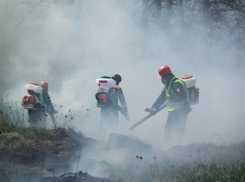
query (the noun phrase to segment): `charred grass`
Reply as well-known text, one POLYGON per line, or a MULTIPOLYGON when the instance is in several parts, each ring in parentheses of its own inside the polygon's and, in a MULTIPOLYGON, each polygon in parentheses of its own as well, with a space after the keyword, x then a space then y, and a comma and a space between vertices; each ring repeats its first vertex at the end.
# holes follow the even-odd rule
POLYGON ((40 181, 43 176, 48 175, 57 175, 63 172, 67 172, 73 162, 76 161, 81 153, 81 149, 89 142, 85 136, 80 132, 76 131, 68 125, 67 125, 73 118, 71 111, 64 115, 64 124, 60 127, 53 128, 47 125, 47 127, 33 127, 28 124, 27 119, 26 110, 21 108, 17 102, 8 100, 8 96, 3 96, 3 93, 0 97, 0 171, 0 181, 40 181))
POLYGON ((40 174, 41 172, 48 173, 49 171, 53 171, 66 170, 69 166, 71 162, 74 162, 78 156, 80 152, 80 148, 84 146, 86 142, 84 136, 80 133, 76 132, 71 128, 58 128, 52 129, 21 126, 2 120, 0 120, 0 168, 3 174, 7 176, 12 179, 17 176, 25 178, 31 174, 40 174))
MULTIPOLYGON (((69 170, 70 165, 75 161, 79 161, 82 149, 82 147, 91 142, 80 133, 69 127, 51 128, 38 128, 25 125, 26 121, 26 117, 23 110, 19 109, 16 103, 1 99, 0 105, 0 182, 11 181, 38 181, 45 176, 53 176, 65 173, 69 170)), ((161 156, 153 157, 150 165, 144 166, 139 161, 146 160, 143 155, 143 159, 137 159, 134 169, 120 169, 116 168, 110 169, 110 179, 117 181, 148 182, 208 182, 212 181, 219 182, 232 182, 245 181, 245 141, 240 142, 227 145, 216 145, 211 143, 195 144, 185 147, 173 148, 168 151, 164 152, 161 156)))

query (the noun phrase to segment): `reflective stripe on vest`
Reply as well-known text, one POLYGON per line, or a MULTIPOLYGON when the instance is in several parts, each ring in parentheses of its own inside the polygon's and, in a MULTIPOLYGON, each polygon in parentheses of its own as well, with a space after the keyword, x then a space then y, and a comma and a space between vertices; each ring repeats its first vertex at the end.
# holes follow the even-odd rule
POLYGON ((44 105, 43 93, 42 91, 39 95, 39 103, 42 105, 44 105))
POLYGON ((166 98, 168 111, 173 111, 181 108, 188 99, 186 86, 184 82, 183 84, 183 81, 174 76, 171 80, 168 86, 168 87, 165 92, 166 94, 166 98), (174 95, 176 95, 171 88, 172 82, 178 82, 182 84, 185 92, 186 92, 186 99, 180 102, 175 103, 171 103, 171 102, 167 97, 168 94, 176 96, 174 95))

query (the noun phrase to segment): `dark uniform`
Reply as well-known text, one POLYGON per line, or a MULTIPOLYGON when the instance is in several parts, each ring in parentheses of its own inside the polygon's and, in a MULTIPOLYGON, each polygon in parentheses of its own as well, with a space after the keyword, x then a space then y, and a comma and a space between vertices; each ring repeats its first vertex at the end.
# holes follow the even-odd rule
POLYGON ((110 128, 115 129, 118 124, 118 99, 120 102, 124 112, 127 114, 127 107, 126 102, 122 89, 117 85, 115 85, 113 89, 112 87, 109 92, 110 92, 109 104, 107 106, 101 107, 101 111, 100 128, 103 132, 104 131, 110 128))
POLYGON ((156 109, 160 108, 162 104, 166 101, 167 101, 168 107, 168 116, 164 131, 164 143, 165 147, 172 145, 181 145, 183 140, 184 133, 186 124, 186 120, 189 113, 192 110, 187 100, 187 91, 182 81, 174 76, 170 82, 166 85, 161 93, 157 99, 152 106, 152 107, 156 109), (166 97, 166 91, 170 95, 170 99, 166 97))
POLYGON ((47 90, 43 89, 43 96, 45 108, 45 111, 50 115, 51 113, 51 115, 56 113, 57 112, 54 108, 48 92, 47 90))
POLYGON ((30 124, 31 125, 37 127, 39 126, 44 127, 46 124, 47 118, 47 114, 48 114, 54 122, 54 118, 55 119, 53 115, 54 114, 57 112, 54 108, 47 90, 43 89, 41 94, 36 93, 30 90, 28 90, 28 93, 35 96, 39 99, 39 103, 35 105, 35 110, 28 109, 28 117, 29 117, 28 121, 30 124))

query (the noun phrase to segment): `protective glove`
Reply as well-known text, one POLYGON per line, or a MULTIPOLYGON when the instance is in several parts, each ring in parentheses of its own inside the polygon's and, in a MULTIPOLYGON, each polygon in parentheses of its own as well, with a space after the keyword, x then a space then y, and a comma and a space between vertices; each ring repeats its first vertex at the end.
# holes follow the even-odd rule
POLYGON ((150 112, 154 109, 151 107, 147 108, 143 111, 148 112, 150 112))

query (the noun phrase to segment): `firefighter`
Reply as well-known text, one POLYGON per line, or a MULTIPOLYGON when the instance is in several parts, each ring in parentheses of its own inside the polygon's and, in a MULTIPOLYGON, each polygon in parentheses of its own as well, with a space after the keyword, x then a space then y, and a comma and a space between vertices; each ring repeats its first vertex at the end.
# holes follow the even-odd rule
POLYGON ((102 107, 101 106, 101 110, 100 127, 101 131, 105 131, 108 129, 114 129, 117 127, 118 123, 118 100, 120 101, 122 108, 126 118, 129 120, 126 101, 122 90, 119 84, 122 80, 121 76, 118 74, 116 74, 112 76, 112 79, 116 81, 116 85, 112 88, 110 90, 110 103, 108 106, 102 107))
POLYGON ((55 115, 57 112, 54 108, 49 95, 48 92, 48 84, 46 81, 42 81, 40 84, 42 87, 42 93, 38 94, 31 90, 28 90, 28 93, 32 95, 37 97, 39 101, 36 105, 35 108, 35 110, 29 109, 28 110, 28 117, 29 117, 28 121, 32 126, 37 127, 43 127, 46 125, 47 115, 48 114, 51 118, 54 123, 55 123, 54 113, 55 115))
POLYGON ((146 112, 150 112, 154 109, 158 109, 165 103, 163 102, 167 102, 168 113, 168 117, 165 125, 164 134, 164 147, 165 149, 176 145, 182 145, 183 138, 186 124, 187 117, 189 113, 192 110, 187 100, 188 99, 187 90, 187 89, 183 81, 179 79, 174 75, 173 74, 171 70, 168 65, 164 65, 159 68, 158 72, 162 82, 164 84, 164 88, 163 90, 157 99, 152 106, 153 107, 147 108, 145 110, 146 112))

